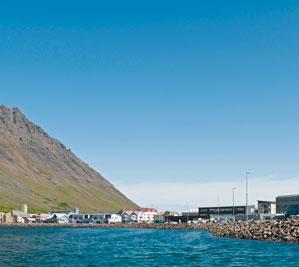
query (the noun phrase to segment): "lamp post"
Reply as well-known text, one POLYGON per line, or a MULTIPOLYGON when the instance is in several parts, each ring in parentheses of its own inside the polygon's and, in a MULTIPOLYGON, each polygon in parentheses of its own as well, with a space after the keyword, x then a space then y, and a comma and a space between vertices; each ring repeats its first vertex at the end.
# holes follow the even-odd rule
POLYGON ((233 207, 233 215, 235 221, 235 193, 236 187, 233 187, 232 189, 232 193, 233 207))
POLYGON ((246 174, 246 220, 248 220, 248 214, 249 216, 248 211, 248 177, 250 173, 250 172, 247 171, 246 174))
POLYGON ((189 201, 187 201, 187 213, 186 220, 187 218, 187 223, 188 225, 189 215, 188 217, 189 213, 188 215, 189 211, 189 201))
POLYGON ((218 219, 219 221, 220 213, 220 205, 219 194, 217 199, 218 205, 218 219))

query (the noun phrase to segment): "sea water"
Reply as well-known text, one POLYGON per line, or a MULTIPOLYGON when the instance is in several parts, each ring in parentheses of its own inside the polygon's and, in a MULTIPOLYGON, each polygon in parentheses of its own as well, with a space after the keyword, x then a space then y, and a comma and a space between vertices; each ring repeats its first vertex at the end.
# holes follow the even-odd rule
POLYGON ((271 242, 218 238, 205 231, 177 230, 125 229, 76 228, 26 227, 0 227, 0 266, 110 266, 295 266, 299 267, 299 244, 277 243, 271 242))

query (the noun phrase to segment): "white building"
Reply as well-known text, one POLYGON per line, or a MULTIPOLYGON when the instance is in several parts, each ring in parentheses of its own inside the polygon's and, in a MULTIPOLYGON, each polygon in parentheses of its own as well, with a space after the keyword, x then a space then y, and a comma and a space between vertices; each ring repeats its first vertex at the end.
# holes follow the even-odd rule
POLYGON ((119 215, 115 214, 111 214, 111 216, 108 220, 108 223, 111 224, 117 224, 122 222, 122 217, 119 215))
POLYGON ((258 200, 258 214, 273 215, 277 214, 276 213, 276 202, 272 201, 268 201, 258 200))
POLYGON ((53 222, 60 224, 64 224, 69 223, 68 213, 69 213, 68 211, 60 210, 53 210, 55 211, 50 211, 48 215, 48 221, 53 222))
POLYGON ((154 223, 154 216, 158 214, 157 210, 153 208, 140 208, 139 211, 140 213, 138 219, 138 223, 154 223))
POLYGON ((28 213, 28 206, 26 204, 22 204, 21 207, 21 211, 25 213, 28 213))
POLYGON ((72 207, 71 214, 79 214, 80 213, 79 208, 73 208, 72 207))

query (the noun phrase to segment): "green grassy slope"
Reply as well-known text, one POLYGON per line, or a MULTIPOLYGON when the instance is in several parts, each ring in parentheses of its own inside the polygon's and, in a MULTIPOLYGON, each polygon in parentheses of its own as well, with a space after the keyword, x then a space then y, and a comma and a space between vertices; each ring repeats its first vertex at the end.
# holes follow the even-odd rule
POLYGON ((58 141, 50 137, 42 130, 37 126, 29 122, 18 110, 14 115, 12 110, 12 118, 6 118, 6 114, 2 115, 2 120, 0 111, 0 210, 19 209, 22 203, 28 204, 31 212, 45 212, 51 209, 62 209, 74 207, 79 207, 81 211, 93 211, 106 212, 118 211, 123 208, 137 208, 137 205, 130 200, 99 174, 75 156, 71 151, 67 149, 58 141), (8 123, 3 123, 4 120, 8 120, 8 123))

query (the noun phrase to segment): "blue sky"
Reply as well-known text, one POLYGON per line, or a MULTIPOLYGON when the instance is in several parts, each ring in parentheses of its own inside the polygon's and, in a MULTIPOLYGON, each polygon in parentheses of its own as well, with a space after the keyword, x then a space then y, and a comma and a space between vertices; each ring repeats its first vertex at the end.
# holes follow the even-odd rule
MULTIPOLYGON (((253 179, 292 180, 297 179, 299 171, 299 126, 298 122, 299 110, 298 68, 299 56, 299 1, 99 1, 8 1, 0 4, 0 103, 10 106, 18 106, 27 116, 69 147, 79 156, 138 202, 147 205, 163 206, 166 200, 146 199, 141 195, 134 195, 135 187, 165 186, 165 195, 174 195, 167 188, 168 183, 173 182, 179 185, 213 182, 226 182, 239 183, 244 180, 245 170, 251 170, 253 179)), ((279 188, 272 187, 271 196, 280 193, 279 188)), ((214 191, 210 203, 218 197, 214 191)), ((201 202, 200 197, 194 196, 194 202, 201 202)), ((189 196, 183 196, 175 205, 184 200, 189 196)), ((291 189, 285 189, 284 193, 290 193, 291 189)))

